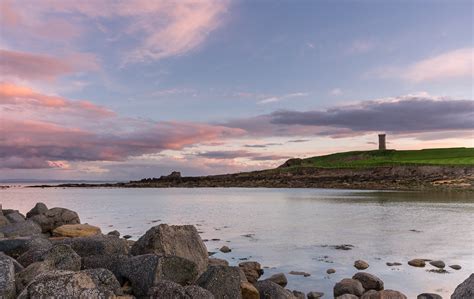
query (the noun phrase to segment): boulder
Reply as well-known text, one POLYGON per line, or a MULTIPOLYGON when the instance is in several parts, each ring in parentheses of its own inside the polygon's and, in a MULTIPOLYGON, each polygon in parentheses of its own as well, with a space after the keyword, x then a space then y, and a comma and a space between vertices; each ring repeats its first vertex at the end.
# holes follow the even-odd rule
POLYGON ((332 274, 336 272, 336 270, 332 268, 328 269, 327 269, 326 273, 328 274, 332 274))
POLYGON ((12 223, 17 223, 24 222, 25 220, 25 216, 20 213, 18 212, 20 211, 15 211, 5 216, 11 224, 12 223))
POLYGON ((44 257, 47 252, 52 248, 52 244, 49 240, 45 239, 37 239, 36 241, 32 242, 31 243, 28 250, 22 254, 17 258, 17 261, 23 265, 25 267, 26 267, 35 262, 42 261, 44 260, 44 257))
POLYGON ((474 298, 474 273, 473 272, 467 279, 457 286, 454 292, 451 296, 451 299, 472 298, 474 298))
POLYGON ((198 276, 197 267, 194 263, 186 259, 174 256, 158 256, 153 254, 143 255, 130 257, 125 255, 95 256, 84 257, 82 265, 83 269, 105 268, 111 271, 121 283, 129 281, 136 296, 146 296, 149 290, 160 280, 168 280, 182 285, 186 285, 190 284, 196 280, 198 276))
POLYGON ((10 224, 10 223, 6 216, 0 215, 0 228, 5 226, 9 224, 10 224))
POLYGON ((68 224, 80 224, 80 220, 77 213, 68 209, 62 208, 52 208, 47 211, 43 214, 33 215, 30 219, 38 224, 41 228, 43 233, 50 233, 56 228, 63 225, 68 224))
POLYGON ((376 276, 368 273, 362 272, 358 272, 351 278, 360 281, 363 287, 366 291, 369 290, 374 290, 379 291, 384 289, 384 284, 382 280, 376 276))
POLYGON ((252 284, 256 282, 264 272, 259 263, 254 261, 248 261, 240 263, 239 264, 239 268, 242 270, 248 281, 248 282, 252 283, 252 284))
POLYGON ((14 266, 15 273, 22 271, 24 268, 18 261, 11 257, 7 255, 2 252, 0 252, 0 257, 10 259, 12 262, 14 266))
POLYGON ((21 222, 11 223, 2 227, 0 227, 0 232, 4 234, 4 236, 8 238, 12 237, 31 236, 37 235, 41 234, 41 228, 38 224, 33 221, 29 220, 21 222))
POLYGON ((441 269, 445 268, 445 263, 443 261, 439 260, 434 260, 436 261, 432 261, 428 262, 431 263, 429 264, 437 268, 441 269))
POLYGON ((214 296, 208 291, 197 286, 190 286, 184 287, 174 282, 165 280, 161 280, 156 283, 155 286, 150 289, 148 293, 150 299, 160 299, 164 298, 177 299, 214 299, 214 296))
POLYGON ((266 279, 267 280, 271 281, 283 287, 284 287, 287 285, 288 281, 286 277, 283 273, 278 273, 276 274, 275 274, 266 279))
POLYGON ((371 290, 365 293, 364 293, 362 297, 359 298, 364 299, 408 299, 405 295, 400 292, 392 290, 385 290, 379 291, 371 290))
POLYGON ((223 259, 215 258, 209 258, 208 261, 208 265, 211 266, 229 266, 229 262, 223 259))
POLYGON ((439 294, 429 293, 424 293, 419 295, 418 294, 417 299, 443 299, 442 296, 438 295, 439 294))
POLYGON ((30 218, 34 216, 39 215, 45 214, 48 210, 47 206, 43 203, 42 202, 38 202, 26 215, 27 218, 30 218))
POLYGON ((112 230, 114 231, 109 232, 107 235, 111 236, 120 237, 120 232, 116 230, 112 230))
MULTIPOLYGON (((292 291, 293 296, 297 299, 306 299, 306 297, 305 293, 295 290, 292 291)), ((319 298, 318 296, 317 298, 319 298)))
POLYGON ((455 265, 457 264, 453 265, 450 265, 449 267, 455 270, 460 270, 462 267, 459 265, 455 265))
POLYGON ((122 295, 122 291, 118 282, 110 271, 103 269, 93 269, 76 272, 59 270, 47 272, 37 276, 20 294, 17 298, 60 298, 111 298, 117 295, 122 295))
POLYGON ((15 267, 13 261, 5 255, 0 255, 0 298, 11 299, 15 298, 16 294, 15 279, 15 267))
POLYGON ((318 299, 324 296, 324 293, 320 292, 316 292, 312 291, 307 294, 307 298, 310 299, 318 299))
POLYGON ((58 270, 62 270, 79 271, 81 268, 81 258, 69 245, 63 244, 59 244, 53 246, 49 251, 44 254, 43 259, 46 263, 47 262, 51 263, 54 268, 58 270))
POLYGON ((264 280, 262 281, 258 281, 255 285, 260 294, 260 298, 263 299, 293 299, 295 298, 293 294, 279 285, 269 280, 264 280))
POLYGON ((358 260, 354 262, 354 267, 359 270, 364 270, 368 268, 369 266, 369 265, 366 261, 360 260, 358 260))
POLYGON ((75 252, 81 257, 97 255, 127 255, 129 250, 128 244, 125 240, 111 236, 99 235, 87 237, 70 238, 58 240, 53 241, 54 244, 65 244, 70 245, 75 252))
POLYGON ((409 261, 408 260, 408 264, 411 266, 416 267, 425 267, 425 265, 426 263, 424 259, 413 259, 409 261))
POLYGON ((199 278, 196 283, 196 284, 205 289, 209 291, 217 298, 242 298, 241 289, 240 285, 241 285, 240 269, 238 267, 216 266, 210 266, 199 278))
POLYGON ((359 299, 359 297, 351 294, 345 294, 340 296, 339 296, 334 299, 359 299))
POLYGON ((171 226, 165 224, 161 224, 150 229, 134 243, 131 249, 131 255, 139 255, 152 253, 159 255, 165 255, 176 256, 184 258, 194 262, 197 266, 200 274, 207 270, 208 262, 208 255, 206 247, 200 237, 195 227, 191 225, 171 226))
POLYGON ((73 237, 71 238, 80 237, 85 237, 102 234, 101 233, 101 231, 99 227, 94 226, 86 224, 65 224, 67 225, 63 225, 56 228, 52 231, 53 236, 58 237, 73 237))
POLYGON ((31 264, 22 271, 15 275, 15 281, 17 290, 20 292, 31 282, 38 276, 43 273, 55 270, 51 262, 47 262, 42 261, 40 262, 36 262, 31 264))
POLYGON ((259 291, 256 289, 254 285, 249 282, 242 281, 240 285, 242 298, 245 299, 259 299, 260 295, 259 296, 259 291))
POLYGON ((231 250, 228 246, 223 245, 225 246, 222 246, 219 250, 224 253, 228 253, 232 251, 231 250))
POLYGON ((27 237, 18 237, 6 239, 0 239, 0 250, 6 254, 14 258, 17 258, 24 253, 34 248, 42 247, 51 246, 51 242, 49 240, 42 238, 38 236, 31 236, 27 237))
POLYGON ((345 278, 347 279, 343 279, 335 285, 333 289, 334 294, 334 298, 345 294, 350 294, 361 297, 364 292, 364 289, 361 282, 357 280, 353 279, 345 278))
POLYGON ((290 271, 289 274, 294 275, 298 275, 302 276, 307 277, 311 276, 311 274, 306 272, 300 271, 290 271))

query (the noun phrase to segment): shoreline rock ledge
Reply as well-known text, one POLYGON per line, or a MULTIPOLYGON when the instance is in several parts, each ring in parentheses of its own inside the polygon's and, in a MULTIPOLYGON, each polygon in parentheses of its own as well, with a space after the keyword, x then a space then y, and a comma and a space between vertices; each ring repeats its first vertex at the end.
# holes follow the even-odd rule
MULTIPOLYGON (((207 249, 194 225, 172 225, 162 224, 152 227, 135 242, 120 237, 120 233, 102 234, 99 228, 86 224, 81 224, 79 216, 76 212, 63 208, 48 208, 44 203, 38 203, 25 216, 16 210, 4 209, 0 206, 0 299, 22 298, 121 298, 218 299, 222 298, 237 299, 286 299, 305 298, 305 293, 298 291, 285 289, 287 281, 283 273, 261 280, 264 271, 257 261, 245 261, 236 266, 230 266, 226 260, 209 259, 207 249)), ((351 278, 344 279, 334 287, 334 298, 360 298, 364 299, 381 298, 403 299, 407 297, 398 291, 385 290, 382 279, 368 273, 358 272, 351 278)), ((456 288, 452 298, 467 298, 473 295, 474 274, 456 288)), ((307 298, 318 298, 322 293, 310 292, 307 298)))

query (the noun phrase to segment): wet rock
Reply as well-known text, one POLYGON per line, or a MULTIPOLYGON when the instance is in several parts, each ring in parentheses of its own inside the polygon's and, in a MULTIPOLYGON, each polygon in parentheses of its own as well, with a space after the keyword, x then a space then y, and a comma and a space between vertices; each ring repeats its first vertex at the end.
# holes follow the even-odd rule
POLYGON ((279 273, 275 274, 264 280, 267 280, 277 284, 281 286, 281 287, 285 287, 287 285, 288 281, 286 277, 283 273, 279 273))
POLYGON ((307 298, 310 299, 318 299, 324 296, 324 293, 320 292, 316 292, 312 291, 307 294, 307 298))
POLYGON ((45 214, 48 210, 47 206, 43 203, 42 202, 38 202, 26 215, 27 218, 30 218, 34 216, 39 215, 45 214))
POLYGON ((242 298, 241 290, 240 286, 241 284, 240 269, 237 267, 215 266, 210 266, 199 278, 196 283, 196 284, 205 289, 209 291, 217 298, 242 298))
POLYGON ((459 299, 470 298, 474 298, 474 274, 471 274, 467 279, 457 286, 454 292, 451 296, 451 299, 459 299))
POLYGON ((241 282, 240 286, 241 288, 242 299, 259 299, 260 297, 259 292, 255 287, 254 285, 249 282, 241 282))
POLYGON ((358 260, 354 262, 354 267, 359 270, 364 270, 368 268, 369 266, 369 265, 366 261, 360 260, 358 260))
POLYGON ((114 231, 109 232, 107 235, 111 236, 120 237, 120 232, 116 230, 112 230, 114 231))
POLYGON ((457 264, 453 265, 450 265, 449 267, 455 270, 460 270, 462 267, 459 265, 455 265, 457 264))
POLYGON ((402 263, 396 262, 387 262, 386 265, 389 266, 398 266, 402 265, 402 263))
POLYGON ((442 296, 438 295, 439 294, 429 293, 424 293, 419 295, 418 294, 417 299, 443 299, 442 296))
POLYGON ((6 239, 0 239, 0 250, 6 254, 14 258, 17 258, 24 253, 33 248, 51 246, 51 242, 49 240, 42 238, 38 236, 31 236, 27 237, 18 237, 6 239))
POLYGON ((98 235, 94 236, 86 237, 70 238, 61 240, 53 241, 53 243, 58 244, 65 244, 70 245, 75 252, 81 257, 97 255, 121 255, 119 254, 127 255, 129 250, 126 241, 112 236, 98 235))
POLYGON ((131 247, 131 255, 137 255, 153 253, 159 255, 173 255, 187 259, 193 262, 197 265, 199 274, 207 270, 208 258, 207 250, 198 233, 195 227, 191 225, 171 226, 165 224, 161 224, 151 228, 131 247))
POLYGON ((365 290, 374 290, 379 291, 384 289, 384 284, 382 280, 376 276, 365 272, 358 272, 351 278, 360 281, 362 285, 365 290))
POLYGON ((347 279, 343 279, 335 285, 333 290, 334 294, 334 298, 345 294, 350 294, 358 296, 360 296, 364 293, 364 289, 361 282, 357 280, 353 279, 345 278, 347 279))
POLYGON ((387 290, 377 291, 371 290, 367 292, 361 297, 359 298, 364 299, 407 299, 407 297, 402 293, 397 291, 391 290, 387 290))
POLYGON ((110 271, 103 269, 92 269, 77 272, 58 270, 44 273, 38 276, 22 291, 18 297, 19 299, 28 298, 45 298, 50 297, 59 298, 111 298, 122 293, 120 286, 118 282, 110 271))
POLYGON ((63 225, 56 228, 52 231, 53 236, 58 237, 73 237, 71 238, 80 237, 85 237, 102 234, 101 233, 101 231, 99 227, 94 226, 86 224, 66 224, 68 225, 63 225))
POLYGON ((243 272, 248 281, 253 284, 257 281, 264 272, 259 263, 254 261, 247 261, 239 264, 239 267, 243 272))
POLYGON ((332 274, 336 272, 336 270, 332 268, 328 269, 327 269, 326 273, 328 274, 332 274))
POLYGON ((51 233, 54 229, 63 225, 70 224, 80 224, 80 220, 77 213, 68 209, 62 208, 52 208, 47 211, 43 214, 35 215, 28 219, 30 219, 38 224, 41 228, 43 233, 47 233, 47 232, 51 233))
POLYGON ((209 258, 208 261, 208 265, 211 266, 229 266, 229 262, 223 259, 215 258, 209 258))
POLYGON ((11 224, 12 223, 17 223, 24 222, 26 220, 24 215, 23 215, 17 211, 15 211, 5 216, 11 224))
POLYGON ((0 227, 0 232, 4 234, 4 236, 8 238, 11 237, 32 236, 41 234, 41 229, 39 225, 34 222, 30 220, 29 220, 21 222, 11 223, 2 227, 0 227))
POLYGON ((10 299, 15 298, 16 294, 15 279, 15 269, 13 261, 5 255, 0 255, 0 298, 10 299))
POLYGON ((408 260, 408 264, 411 266, 416 267, 425 267, 426 263, 424 259, 413 259, 409 261, 408 260))
POLYGON ((262 281, 258 281, 255 285, 260 294, 260 298, 263 299, 293 299, 295 298, 293 294, 279 285, 269 280, 264 280, 262 281))
POLYGON ((307 277, 311 276, 311 274, 306 272, 300 271, 290 271, 289 274, 294 275, 298 275, 302 276, 307 277))
POLYGON ((220 250, 220 251, 224 253, 228 253, 232 251, 231 250, 227 245, 226 247, 225 245, 221 247, 220 250))
POLYGON ((434 260, 436 261, 432 261, 428 262, 431 263, 429 264, 437 268, 443 269, 444 267, 445 269, 445 263, 443 261, 439 260, 434 260))

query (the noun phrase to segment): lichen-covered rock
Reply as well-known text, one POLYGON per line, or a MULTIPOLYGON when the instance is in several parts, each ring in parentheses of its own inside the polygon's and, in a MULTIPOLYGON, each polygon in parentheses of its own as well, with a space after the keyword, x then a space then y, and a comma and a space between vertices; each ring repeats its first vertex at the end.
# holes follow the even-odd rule
POLYGON ((467 278, 467 279, 457 286, 453 294, 451 295, 451 299, 459 299, 470 298, 474 298, 474 273, 467 278))
POLYGON ((114 237, 115 236, 96 235, 96 236, 73 238, 58 240, 53 241, 54 244, 65 244, 70 245, 75 252, 81 257, 97 255, 127 255, 129 250, 126 240, 114 237))
POLYGON ((260 295, 259 296, 259 292, 254 285, 249 282, 241 282, 241 289, 242 299, 259 299, 260 295))
POLYGON ((33 221, 29 220, 28 220, 21 222, 11 223, 2 227, 0 227, 0 232, 4 234, 4 236, 8 238, 12 237, 31 236, 37 235, 41 234, 41 228, 38 224, 33 221))
POLYGON ((27 218, 30 218, 34 216, 39 215, 45 214, 48 210, 47 206, 43 203, 42 202, 38 202, 26 215, 27 218))
POLYGON ((58 270, 47 272, 37 276, 20 294, 17 298, 46 298, 50 297, 57 298, 112 298, 116 295, 121 295, 122 291, 118 282, 110 271, 103 269, 93 269, 76 272, 58 270))
POLYGON ((162 299, 166 298, 173 299, 215 299, 211 292, 196 286, 192 286, 184 287, 174 282, 165 280, 161 280, 156 283, 155 286, 150 289, 148 293, 150 299, 162 299))
POLYGON ((360 281, 353 279, 345 278, 347 279, 343 279, 335 285, 333 289, 334 294, 334 298, 345 294, 350 294, 355 295, 360 297, 364 293, 364 289, 360 281))
POLYGON ((240 285, 241 285, 240 269, 238 267, 216 266, 210 266, 199 278, 196 283, 196 284, 205 289, 209 291, 217 298, 242 298, 240 285))
POLYGON ((255 285, 255 286, 258 290, 260 294, 260 298, 263 299, 295 299, 294 295, 289 291, 285 289, 279 285, 269 280, 265 280, 261 281, 258 281, 255 285))
POLYGON ((24 222, 26 220, 24 215, 22 215, 19 211, 15 211, 5 216, 11 224, 12 223, 17 223, 24 222))
POLYGON ((267 280, 271 281, 283 287, 284 287, 287 285, 288 281, 286 277, 283 273, 278 273, 276 274, 275 274, 266 279, 267 280))
POLYGON ((184 258, 196 263, 200 274, 207 270, 208 262, 208 255, 207 250, 195 227, 191 225, 171 226, 165 224, 161 224, 151 228, 131 247, 131 255, 153 254, 169 256, 176 256, 184 258))
POLYGON ((13 261, 5 255, 0 255, 0 298, 10 299, 15 298, 16 294, 15 279, 15 269, 13 261))
POLYGON ((49 240, 36 236, 31 236, 27 237, 18 237, 6 239, 0 239, 0 250, 6 254, 14 258, 18 258, 21 255, 33 248, 51 246, 51 242, 49 240))
POLYGON ((360 281, 363 287, 366 291, 369 290, 374 290, 379 291, 384 289, 384 284, 382 280, 376 276, 365 272, 358 272, 351 278, 360 281))
POLYGON ((392 290, 386 289, 388 290, 383 290, 379 291, 371 290, 365 293, 364 293, 362 297, 359 298, 364 299, 407 299, 407 297, 402 293, 398 291, 392 290))
POLYGON ((85 237, 102 234, 101 233, 101 231, 99 227, 94 226, 87 224, 65 224, 67 225, 63 225, 56 228, 52 231, 52 235, 56 237, 69 237, 73 238, 78 237, 85 237))
POLYGON ((41 239, 39 238, 34 241, 28 246, 29 249, 18 257, 17 260, 20 263, 25 267, 27 267, 31 264, 39 261, 43 261, 45 255, 52 247, 52 243, 46 239, 41 239))
POLYGON ((47 262, 42 261, 40 262, 36 262, 31 264, 22 271, 15 275, 15 281, 17 290, 20 292, 32 281, 41 274, 46 272, 55 270, 51 262, 47 262))
POLYGON ((250 283, 255 283, 260 277, 264 272, 259 263, 254 261, 245 261, 247 262, 243 262, 239 263, 239 267, 243 272, 250 283))
POLYGON ((43 233, 50 233, 56 228, 63 225, 68 224, 80 224, 80 220, 77 213, 68 209, 62 208, 52 208, 47 211, 43 214, 39 214, 31 217, 30 219, 38 224, 41 228, 43 233))
POLYGON ((53 246, 49 251, 44 254, 43 260, 52 264, 55 269, 60 270, 66 270, 77 271, 81 269, 81 258, 69 245, 63 244, 59 244, 53 246))

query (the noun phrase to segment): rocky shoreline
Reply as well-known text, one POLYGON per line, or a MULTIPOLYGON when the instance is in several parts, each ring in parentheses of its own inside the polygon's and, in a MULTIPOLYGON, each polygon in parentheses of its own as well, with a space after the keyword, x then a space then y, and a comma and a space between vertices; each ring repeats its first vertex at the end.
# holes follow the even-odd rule
POLYGON ((353 168, 335 168, 293 167, 284 165, 275 169, 231 174, 193 177, 184 177, 178 172, 173 172, 169 175, 158 178, 148 178, 137 181, 118 183, 96 184, 80 184, 38 185, 32 187, 83 187, 87 188, 96 187, 141 188, 158 188, 181 187, 185 188, 196 187, 238 187, 257 188, 261 187, 270 188, 322 188, 355 189, 423 191, 438 191, 442 190, 457 191, 474 191, 474 166, 393 166, 351 169, 353 168))
MULTIPOLYGON (((230 266, 226 260, 211 257, 197 229, 192 225, 172 225, 162 224, 152 227, 136 241, 130 240, 115 230, 103 235, 99 227, 81 223, 78 213, 64 208, 48 208, 45 204, 38 203, 24 216, 19 211, 0 207, 0 298, 158 298, 181 299, 241 298, 245 299, 270 298, 333 298, 342 299, 360 298, 365 299, 387 298, 396 299, 408 298, 400 291, 385 289, 383 280, 365 271, 370 266, 363 260, 356 260, 353 266, 360 271, 350 278, 343 279, 334 285, 332 294, 324 294, 315 290, 306 294, 299 291, 286 288, 288 282, 284 273, 278 273, 266 279, 260 279, 265 269, 256 261, 243 261, 237 266, 230 266)), ((474 273, 456 288, 451 298, 474 298, 474 273)), ((412 259, 407 264, 413 267, 424 267, 427 262, 441 271, 445 271, 446 265, 443 261, 432 261, 424 259, 412 259)), ((441 298, 438 294, 419 294, 418 299, 441 298)), ((309 272, 291 271, 290 275, 310 276, 309 272)), ((460 270, 460 265, 449 265, 453 270, 460 270)), ((230 252, 230 248, 223 246, 221 252, 230 252)), ((336 269, 327 269, 328 275, 334 273, 336 269)))

